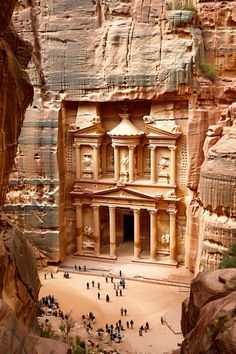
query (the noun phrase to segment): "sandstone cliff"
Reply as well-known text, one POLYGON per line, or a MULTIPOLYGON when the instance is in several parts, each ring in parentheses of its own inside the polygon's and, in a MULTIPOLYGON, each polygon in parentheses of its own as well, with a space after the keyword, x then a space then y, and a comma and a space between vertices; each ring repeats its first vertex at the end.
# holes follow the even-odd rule
POLYGON ((236 352, 236 342, 235 338, 236 324, 236 313, 235 309, 236 297, 236 269, 226 269, 228 270, 206 271, 201 273, 191 282, 190 298, 183 303, 181 324, 183 333, 185 337, 182 347, 182 352, 188 354, 200 354, 221 353, 230 354, 236 352))
MULTIPOLYGON (((38 295, 40 287, 40 282, 37 273, 35 258, 29 243, 18 228, 3 215, 0 219, 0 353, 23 353, 35 354, 52 352, 52 348, 59 353, 64 353, 68 352, 68 346, 54 341, 42 340, 38 337, 29 335, 29 329, 33 330, 36 320, 36 315, 38 311, 38 295)), ((0 71, 1 75, 0 86, 0 198, 0 208, 2 209, 7 188, 9 175, 12 169, 19 136, 25 113, 27 107, 33 99, 33 88, 25 71, 31 56, 32 48, 30 44, 19 38, 10 22, 16 0, 5 0, 0 2, 0 71)))
POLYGON ((73 145, 68 131, 71 124, 75 124, 79 114, 86 118, 85 101, 92 111, 116 110, 114 105, 125 100, 131 104, 139 102, 148 108, 145 113, 154 117, 156 121, 173 120, 181 126, 182 132, 177 151, 177 180, 179 203, 177 219, 178 247, 178 259, 194 272, 199 244, 198 236, 200 212, 198 194, 200 167, 204 160, 203 145, 209 125, 214 125, 235 100, 235 59, 234 36, 236 1, 194 1, 195 8, 185 7, 187 1, 168 2, 161 0, 111 0, 77 1, 61 0, 33 2, 18 0, 14 15, 14 23, 19 33, 34 44, 33 56, 28 71, 36 93, 32 109, 28 110, 24 129, 21 136, 15 176, 12 177, 6 208, 10 214, 17 215, 19 224, 31 241, 53 261, 58 261, 75 250, 75 212, 70 194, 75 174, 73 145), (59 177, 56 156, 58 148, 60 180, 60 211, 58 193, 59 177), (13 185, 22 182, 20 197, 15 193, 13 185), (215 77, 208 74, 215 70, 215 77), (57 135, 59 120, 59 135, 57 135))

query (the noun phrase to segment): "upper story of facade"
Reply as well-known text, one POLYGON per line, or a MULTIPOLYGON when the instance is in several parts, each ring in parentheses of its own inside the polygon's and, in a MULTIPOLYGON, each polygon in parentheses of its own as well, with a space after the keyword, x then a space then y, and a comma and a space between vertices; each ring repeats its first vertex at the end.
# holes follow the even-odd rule
POLYGON ((130 114, 125 105, 123 111, 108 119, 94 113, 94 116, 90 113, 86 122, 82 121, 82 115, 77 114, 77 119, 75 124, 71 126, 70 134, 72 134, 74 143, 76 164, 76 182, 83 185, 100 184, 123 186, 123 185, 148 188, 155 194, 160 189, 168 190, 169 195, 173 189, 173 196, 176 185, 176 156, 177 140, 181 133, 180 126, 176 124, 174 119, 169 119, 159 122, 150 115, 135 117, 130 114))

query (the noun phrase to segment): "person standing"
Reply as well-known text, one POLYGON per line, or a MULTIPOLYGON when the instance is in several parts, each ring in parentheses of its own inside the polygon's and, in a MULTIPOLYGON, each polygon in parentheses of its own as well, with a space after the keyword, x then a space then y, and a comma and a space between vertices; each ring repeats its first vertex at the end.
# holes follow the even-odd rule
POLYGON ((99 291, 97 295, 99 300, 100 300, 100 294, 99 291))
POLYGON ((122 275, 122 271, 120 269, 119 274, 121 278, 122 275))
POLYGON ((111 277, 111 283, 113 283, 113 277, 111 277))
POLYGON ((44 278, 46 281, 47 275, 47 273, 44 273, 44 278))
POLYGON ((119 294, 120 292, 120 296, 122 296, 122 291, 121 288, 119 294))
POLYGON ((92 283, 92 287, 94 287, 95 283, 93 279, 92 283))
POLYGON ((86 286, 87 284, 87 289, 89 289, 89 283, 87 281, 87 283, 86 286))
POLYGON ((133 325, 134 323, 132 319, 131 318, 130 323, 131 329, 133 329, 133 325))
POLYGON ((121 316, 123 316, 124 310, 122 306, 120 310, 121 316))
POLYGON ((98 281, 97 286, 98 290, 100 290, 100 283, 98 281))
POLYGON ((106 276, 106 283, 108 283, 108 278, 106 276))
POLYGON ((106 296, 106 302, 109 302, 110 300, 108 293, 106 296))
POLYGON ((77 271, 77 265, 75 263, 74 269, 75 267, 75 271, 77 271))
POLYGON ((125 316, 127 316, 127 309, 125 307, 124 312, 125 316))
POLYGON ((129 328, 129 321, 127 321, 126 324, 127 328, 129 328))
POLYGON ((88 270, 87 269, 85 264, 84 267, 84 271, 88 270))
POLYGON ((116 296, 118 296, 118 290, 116 290, 116 296))

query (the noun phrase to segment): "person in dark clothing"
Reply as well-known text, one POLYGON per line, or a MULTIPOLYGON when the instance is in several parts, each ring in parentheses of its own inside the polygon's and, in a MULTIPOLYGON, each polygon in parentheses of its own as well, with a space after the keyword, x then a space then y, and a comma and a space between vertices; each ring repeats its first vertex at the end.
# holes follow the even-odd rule
POLYGON ((106 296, 106 302, 109 302, 110 300, 108 293, 106 296))

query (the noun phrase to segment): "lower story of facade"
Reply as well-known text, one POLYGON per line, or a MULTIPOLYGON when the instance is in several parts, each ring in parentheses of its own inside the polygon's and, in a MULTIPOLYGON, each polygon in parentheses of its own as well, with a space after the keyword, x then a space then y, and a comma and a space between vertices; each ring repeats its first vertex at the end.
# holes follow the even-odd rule
POLYGON ((115 187, 108 191, 101 191, 93 193, 82 191, 74 191, 76 215, 76 234, 77 248, 76 255, 101 257, 115 259, 121 256, 128 256, 134 261, 141 261, 177 265, 176 250, 177 245, 176 236, 176 199, 165 200, 158 196, 153 197, 139 193, 130 189, 119 187, 115 187))

